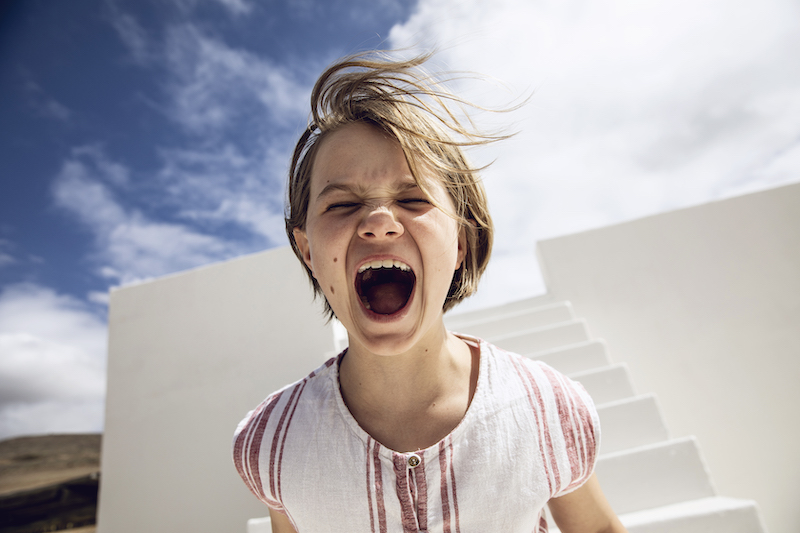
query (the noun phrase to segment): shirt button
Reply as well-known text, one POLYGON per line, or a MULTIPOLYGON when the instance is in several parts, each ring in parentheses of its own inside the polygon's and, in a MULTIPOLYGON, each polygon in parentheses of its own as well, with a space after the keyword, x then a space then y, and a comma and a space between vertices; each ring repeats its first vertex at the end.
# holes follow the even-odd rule
POLYGON ((408 456, 407 462, 409 466, 409 467, 413 468, 417 467, 420 463, 421 461, 420 457, 416 454, 413 453, 408 456))

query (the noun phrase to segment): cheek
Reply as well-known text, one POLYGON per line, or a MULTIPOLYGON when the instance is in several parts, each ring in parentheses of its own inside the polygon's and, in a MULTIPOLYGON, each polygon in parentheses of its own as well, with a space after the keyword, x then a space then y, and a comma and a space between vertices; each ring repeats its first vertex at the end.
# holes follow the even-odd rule
MULTIPOLYGON (((325 279, 332 279, 343 274, 346 256, 346 241, 343 237, 343 232, 335 226, 330 225, 324 228, 318 226, 309 230, 309 238, 312 268, 318 281, 325 279)), ((323 287, 327 290, 332 288, 327 282, 323 287)))

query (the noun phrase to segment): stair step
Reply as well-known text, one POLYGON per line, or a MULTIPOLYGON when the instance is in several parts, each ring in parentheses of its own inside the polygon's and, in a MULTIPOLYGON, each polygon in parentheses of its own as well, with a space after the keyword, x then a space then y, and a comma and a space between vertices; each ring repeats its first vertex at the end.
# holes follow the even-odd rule
POLYGON ((667 441, 662 443, 604 455, 599 458, 596 468, 597 475, 608 499, 617 514, 623 514, 703 498, 715 496, 708 471, 701 457, 694 436, 667 441))
MULTIPOLYGON (((710 497, 621 515, 619 519, 630 533, 765 533, 766 529, 763 524, 756 503, 752 501, 720 497, 710 497)), ((550 533, 561 533, 548 514, 549 529, 550 533)))
POLYGON ((247 533, 272 533, 272 530, 270 517, 266 517, 249 519, 247 522, 247 533))
POLYGON ((654 394, 647 394, 607 403, 597 406, 601 424, 601 454, 606 454, 656 443, 668 440, 669 436, 654 394))
POLYGON ((581 383, 597 405, 613 402, 635 396, 627 366, 623 364, 615 364, 606 367, 569 374, 570 378, 581 383))
MULTIPOLYGON (((445 315, 445 322, 448 324, 452 322, 457 324, 472 322, 477 322, 484 319, 502 315, 513 314, 522 311, 548 306, 555 302, 548 296, 544 295, 505 303, 500 305, 459 313, 458 308, 452 312, 445 315)), ((570 305, 569 302, 564 302, 570 305)))
POLYGON ((541 360, 562 373, 571 374, 611 365, 605 342, 601 338, 529 354, 526 355, 532 359, 541 360))
POLYGON ((765 528, 755 501, 720 497, 710 497, 622 515, 620 519, 630 533, 672 533, 678 531, 682 533, 708 533, 712 532, 729 533, 763 533, 765 528))
POLYGON ((590 339, 584 320, 573 320, 552 325, 489 338, 487 340, 505 350, 521 354, 528 354, 584 342, 590 339))
POLYGON ((497 312, 484 316, 462 316, 456 315, 451 318, 446 318, 445 322, 448 329, 482 338, 488 338, 511 334, 518 332, 570 321, 575 319, 571 304, 566 301, 528 309, 524 309, 505 313, 497 312))

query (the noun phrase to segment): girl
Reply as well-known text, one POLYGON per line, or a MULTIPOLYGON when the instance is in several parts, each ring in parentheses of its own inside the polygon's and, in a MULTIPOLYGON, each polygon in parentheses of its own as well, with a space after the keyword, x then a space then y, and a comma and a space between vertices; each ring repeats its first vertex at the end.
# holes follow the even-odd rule
POLYGON ((474 292, 490 256, 493 229, 482 184, 462 153, 462 147, 499 139, 468 131, 448 109, 452 104, 464 104, 417 70, 426 57, 401 62, 356 55, 332 66, 320 77, 312 93, 312 123, 297 143, 290 171, 287 235, 317 294, 323 296, 327 312, 346 327, 350 347, 305 378, 272 394, 240 423, 234 439, 234 462, 246 485, 269 506, 273 532, 547 532, 542 510, 547 503, 562 533, 625 532, 592 475, 600 439, 597 413, 584 389, 546 365, 501 350, 481 340, 446 331, 443 313, 474 292))

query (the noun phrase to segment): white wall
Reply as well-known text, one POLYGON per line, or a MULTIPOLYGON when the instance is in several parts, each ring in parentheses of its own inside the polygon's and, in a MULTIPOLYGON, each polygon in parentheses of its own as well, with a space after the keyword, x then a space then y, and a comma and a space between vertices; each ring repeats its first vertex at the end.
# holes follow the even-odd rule
POLYGON ((720 495, 757 500, 771 533, 795 533, 800 530, 800 454, 796 451, 800 436, 800 251, 800 183, 776 189, 673 212, 539 243, 539 253, 549 292, 557 300, 570 300, 579 316, 586 318, 592 335, 607 339, 613 360, 628 363, 638 392, 656 392, 673 436, 696 435, 720 495))
MULTIPOLYGON (((800 403, 800 185, 786 187, 542 242, 539 251, 550 294, 547 299, 571 301, 594 335, 608 340, 613 359, 628 363, 637 390, 657 393, 673 436, 697 435, 720 495, 756 499, 772 533, 800 532, 800 508, 794 503, 800 488, 800 459, 794 448, 800 437, 797 410, 800 403)), ((132 533, 170 531, 213 532, 244 531, 246 519, 264 515, 267 509, 246 490, 229 459, 233 426, 269 392, 310 372, 333 347, 333 333, 324 323, 298 262, 287 247, 117 290, 111 296, 107 413, 103 446, 99 533, 132 533)))
POLYGON ((325 353, 333 349, 332 330, 323 323, 319 304, 312 303, 310 289, 299 264, 287 247, 117 290, 111 294, 107 409, 102 455, 102 476, 98 525, 100 533, 180 532, 207 533, 245 531, 246 519, 266 514, 266 508, 247 490, 235 472, 230 453, 233 432, 238 421, 268 393, 307 374, 323 362, 325 353))

